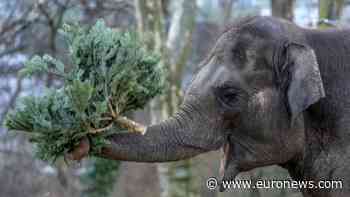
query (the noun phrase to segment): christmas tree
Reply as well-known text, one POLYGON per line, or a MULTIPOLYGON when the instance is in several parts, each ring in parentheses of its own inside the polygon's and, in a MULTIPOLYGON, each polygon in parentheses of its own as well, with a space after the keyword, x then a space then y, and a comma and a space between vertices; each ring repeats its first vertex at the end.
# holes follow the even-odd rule
POLYGON ((129 112, 144 107, 150 99, 160 94, 163 87, 162 70, 158 63, 159 58, 153 54, 147 52, 135 34, 127 32, 118 32, 105 26, 104 21, 98 21, 92 28, 82 27, 76 24, 70 25, 64 25, 61 31, 69 47, 68 58, 70 62, 68 67, 60 61, 48 55, 42 57, 36 56, 26 62, 24 68, 20 71, 20 75, 27 77, 43 73, 49 73, 61 78, 64 86, 59 89, 47 89, 41 97, 27 96, 22 98, 13 111, 8 114, 4 125, 10 130, 19 130, 28 133, 32 142, 36 144, 36 153, 42 160, 53 161, 70 151, 79 143, 81 139, 87 136, 91 144, 90 154, 94 154, 104 146, 109 143, 106 137, 116 132, 131 131, 144 132, 145 128, 141 125, 129 119, 125 115, 129 112))

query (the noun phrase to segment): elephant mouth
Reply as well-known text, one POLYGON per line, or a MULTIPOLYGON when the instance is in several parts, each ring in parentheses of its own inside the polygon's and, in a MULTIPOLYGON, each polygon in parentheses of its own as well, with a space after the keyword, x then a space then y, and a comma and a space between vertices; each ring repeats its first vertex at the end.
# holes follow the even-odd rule
POLYGON ((240 171, 237 165, 237 163, 233 157, 233 152, 232 154, 233 148, 228 141, 222 146, 221 151, 221 155, 220 164, 219 177, 221 181, 220 183, 220 187, 219 191, 221 192, 225 191, 225 188, 223 184, 224 181, 230 181, 236 178, 240 171))
POLYGON ((227 142, 221 147, 220 152, 221 152, 220 161, 220 166, 219 173, 220 179, 224 179, 223 178, 225 174, 225 168, 227 167, 228 163, 228 161, 230 146, 228 142, 227 142))

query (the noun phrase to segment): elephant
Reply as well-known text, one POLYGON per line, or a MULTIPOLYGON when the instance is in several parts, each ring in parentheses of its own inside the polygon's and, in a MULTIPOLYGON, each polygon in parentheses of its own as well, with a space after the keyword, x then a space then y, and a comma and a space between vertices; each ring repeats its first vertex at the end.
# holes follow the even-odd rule
MULTIPOLYGON (((109 137, 111 144, 101 149, 99 156, 114 160, 142 162, 165 162, 181 160, 214 150, 224 149, 223 180, 232 180, 241 172, 270 165, 278 165, 288 170, 292 178, 297 181, 305 180, 317 183, 326 180, 337 180, 342 182, 342 188, 299 188, 305 197, 341 197, 350 196, 349 186, 350 180, 350 31, 338 29, 318 30, 302 28, 291 22, 281 19, 265 16, 254 16, 240 19, 235 22, 220 35, 214 46, 201 64, 185 92, 183 101, 179 109, 172 117, 157 124, 147 126, 145 135, 134 133, 119 133, 109 137)), ((75 159, 80 159, 89 150, 85 148, 77 155, 71 155, 75 159)), ((89 146, 89 141, 84 141, 85 145, 89 146)), ((80 144, 76 149, 81 149, 80 144)))

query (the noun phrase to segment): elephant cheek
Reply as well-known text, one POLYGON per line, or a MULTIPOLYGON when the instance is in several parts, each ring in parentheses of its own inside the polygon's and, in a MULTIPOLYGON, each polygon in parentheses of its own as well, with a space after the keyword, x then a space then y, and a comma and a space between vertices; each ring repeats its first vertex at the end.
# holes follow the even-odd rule
POLYGON ((265 89, 255 94, 252 100, 252 103, 251 103, 254 107, 255 108, 259 108, 255 110, 263 111, 266 111, 269 107, 269 100, 268 98, 271 94, 271 90, 269 89, 265 89))
POLYGON ((248 108, 244 122, 248 129, 256 131, 256 134, 263 138, 269 137, 273 131, 278 125, 280 121, 286 121, 281 119, 286 115, 281 109, 283 109, 282 102, 277 91, 272 88, 266 88, 254 94, 248 102, 248 108))

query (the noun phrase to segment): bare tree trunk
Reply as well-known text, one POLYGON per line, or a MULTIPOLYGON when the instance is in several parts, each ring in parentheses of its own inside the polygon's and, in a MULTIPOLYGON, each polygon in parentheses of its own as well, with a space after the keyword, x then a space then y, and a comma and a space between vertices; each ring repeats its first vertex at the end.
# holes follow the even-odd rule
MULTIPOLYGON (((135 4, 137 23, 137 28, 141 36, 152 35, 147 44, 149 49, 161 54, 161 64, 166 66, 167 72, 167 78, 169 88, 162 97, 154 99, 150 105, 151 124, 153 124, 167 118, 177 110, 182 98, 181 87, 182 75, 185 64, 189 57, 191 51, 192 35, 194 26, 195 8, 195 1, 188 1, 184 0, 174 1, 174 9, 170 22, 169 33, 165 32, 165 19, 169 16, 165 16, 164 8, 169 6, 161 3, 166 3, 169 1, 155 0, 135 0, 135 4)), ((186 176, 189 175, 186 180, 190 180, 190 161, 184 161, 173 164, 158 164, 159 180, 160 181, 161 197, 166 197, 175 195, 171 191, 177 190, 174 182, 170 183, 170 180, 177 180, 174 176, 178 166, 186 171, 186 176)), ((184 192, 187 194, 191 193, 190 188, 186 187, 184 192)), ((189 182, 183 185, 191 185, 189 182)))
MULTIPOLYGON (((137 22, 137 27, 139 36, 145 40, 148 48, 162 55, 160 64, 164 64, 166 59, 165 56, 163 49, 162 51, 164 41, 163 34, 163 20, 163 16, 158 8, 157 13, 153 10, 155 8, 154 4, 159 4, 154 0, 149 1, 143 0, 134 0, 135 9, 135 13, 137 22), (145 39, 148 35, 154 35, 146 40, 145 39), (154 25, 154 21, 158 20, 158 25, 154 25), (151 24, 153 21, 153 25, 151 24), (152 21, 149 20, 152 19, 152 21)), ((168 116, 167 111, 164 107, 162 100, 164 100, 164 95, 160 98, 156 98, 151 101, 150 106, 150 120, 151 124, 155 124, 159 122, 164 118, 168 116)), ((165 197, 169 196, 168 188, 169 186, 168 175, 168 167, 164 164, 158 164, 157 166, 159 178, 160 190, 160 196, 165 197)))
POLYGON ((319 0, 319 18, 322 19, 326 19, 335 20, 339 19, 344 4, 344 0, 319 0))
MULTIPOLYGON (((177 111, 182 99, 181 85, 184 67, 190 55, 192 39, 192 35, 195 23, 195 1, 179 0, 177 1, 173 1, 173 5, 174 11, 172 16, 166 44, 169 66, 169 74, 170 88, 167 97, 167 104, 168 114, 170 115, 177 111)), ((192 174, 192 164, 190 160, 168 164, 168 175, 170 180, 169 185, 170 196, 197 196, 196 184, 193 182, 194 178, 192 174), (178 171, 182 171, 181 175, 179 175, 178 171)))
POLYGON ((344 6, 344 0, 319 0, 319 28, 325 28, 333 26, 335 21, 339 20, 342 10, 344 6))
POLYGON ((222 12, 223 10, 222 18, 222 22, 221 27, 224 28, 228 25, 232 16, 232 9, 233 5, 236 0, 223 0, 224 2, 222 4, 222 12))
POLYGON ((295 0, 271 0, 272 16, 283 18, 288 20, 293 21, 294 17, 293 8, 294 8, 295 0))

